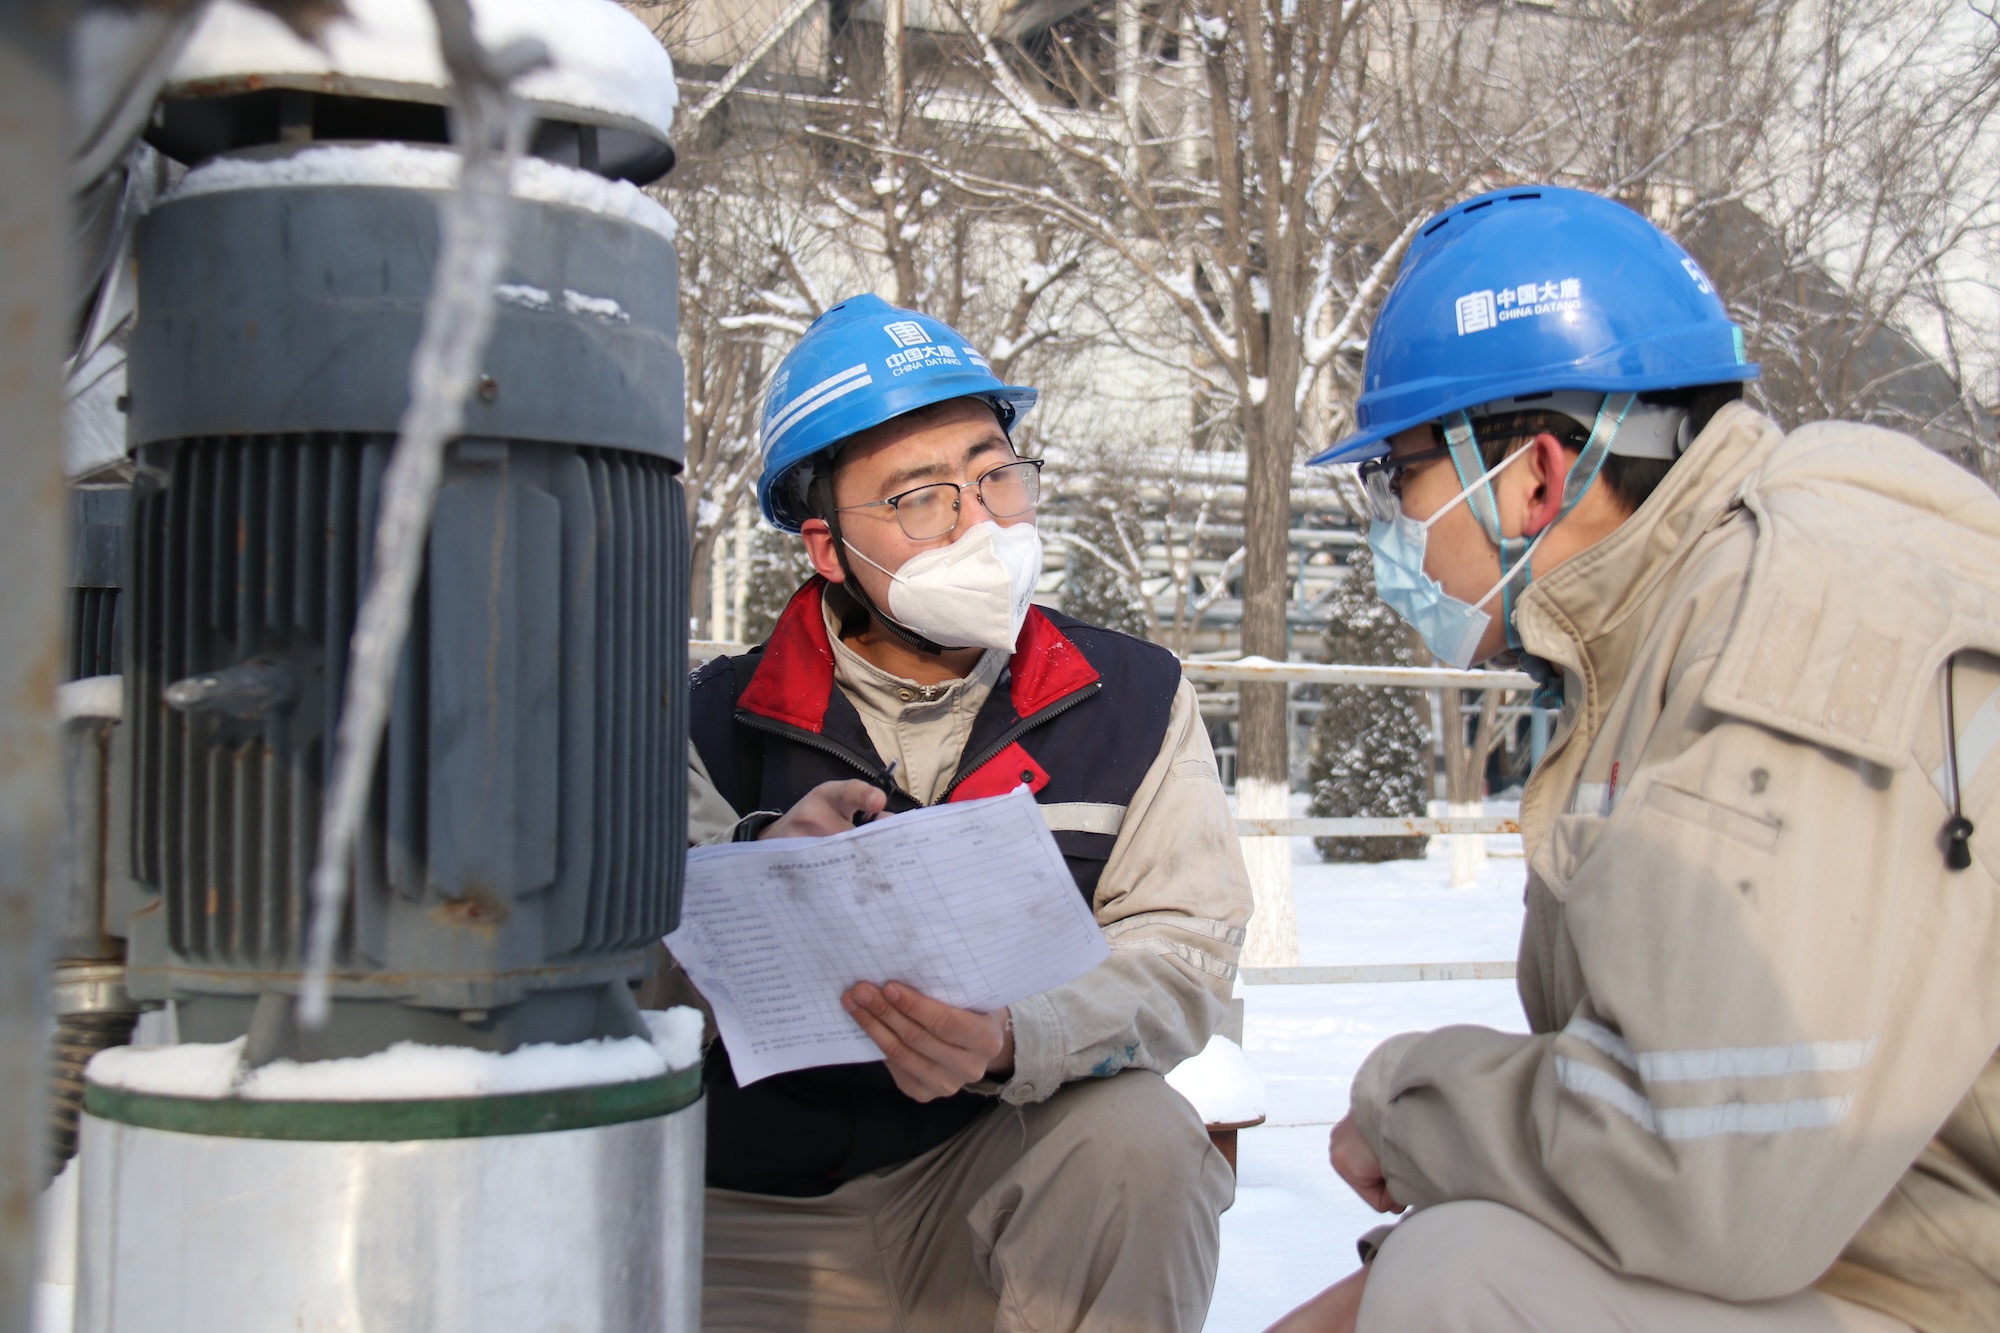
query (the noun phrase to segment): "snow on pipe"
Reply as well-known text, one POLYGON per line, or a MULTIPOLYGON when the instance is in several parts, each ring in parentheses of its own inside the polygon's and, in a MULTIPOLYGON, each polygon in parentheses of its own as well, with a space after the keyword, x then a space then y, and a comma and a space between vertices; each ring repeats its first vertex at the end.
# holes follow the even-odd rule
POLYGON ((494 290, 506 255, 512 212, 511 173, 524 147, 532 116, 509 93, 512 80, 548 62, 548 49, 536 39, 520 39, 489 53, 474 36, 470 0, 429 0, 437 21, 440 54, 451 77, 462 169, 458 187, 440 202, 442 244, 420 339, 411 363, 411 400, 400 422, 399 438, 383 477, 370 581, 353 631, 346 686, 311 883, 313 914, 298 1002, 298 1021, 307 1028, 323 1027, 329 1011, 329 973, 348 886, 350 861, 374 772, 400 653, 408 630, 446 447, 463 429, 463 408, 494 326, 494 290))

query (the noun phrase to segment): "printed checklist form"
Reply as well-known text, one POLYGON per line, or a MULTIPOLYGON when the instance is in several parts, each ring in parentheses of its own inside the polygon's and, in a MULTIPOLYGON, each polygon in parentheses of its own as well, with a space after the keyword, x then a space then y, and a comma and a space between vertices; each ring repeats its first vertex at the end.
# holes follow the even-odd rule
POLYGON ((708 1001, 740 1084, 801 1068, 880 1060, 882 1053, 840 1006, 840 995, 856 982, 900 982, 947 1004, 987 1013, 1074 979, 1109 957, 1108 947, 1032 796, 1022 787, 1005 796, 947 804, 883 818, 838 835, 707 846, 689 849, 679 928, 664 941, 708 1001))

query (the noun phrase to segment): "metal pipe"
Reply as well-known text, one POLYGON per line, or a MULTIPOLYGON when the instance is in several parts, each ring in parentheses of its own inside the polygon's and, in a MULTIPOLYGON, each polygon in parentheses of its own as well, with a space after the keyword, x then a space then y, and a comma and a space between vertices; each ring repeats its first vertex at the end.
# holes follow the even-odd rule
POLYGON ((7 483, 0 487, 0 568, 7 570, 7 591, 0 599, 0 1329, 29 1327, 35 1252, 35 1202, 46 1167, 48 912, 64 788, 54 702, 64 663, 63 592, 67 580, 66 497, 61 461, 62 366, 74 292, 70 291, 69 89, 65 41, 70 5, 51 0, 0 5, 0 264, 0 461, 7 483))
POLYGON ((1534 678, 1521 672, 1281 662, 1253 657, 1229 662, 1183 662, 1184 677, 1197 682, 1222 680, 1281 681, 1290 684, 1373 685, 1418 688, 1499 689, 1529 690, 1535 688, 1534 678))
MULTIPOLYGON (((242 1137, 148 1127, 99 1114, 96 1087, 82 1123, 76 1333, 259 1333, 290 1328, 435 1333, 445 1330, 571 1330, 575 1333, 692 1333, 699 1326, 705 1102, 667 1114, 594 1127, 422 1139, 393 1138, 368 1126, 372 1117, 424 1109, 411 1102, 270 1103, 256 1131, 269 1134, 286 1115, 314 1113, 317 1134, 352 1133, 349 1138, 242 1137)), ((167 1105, 180 1123, 229 1104, 136 1096, 119 1099, 125 1115, 140 1104, 167 1105)))

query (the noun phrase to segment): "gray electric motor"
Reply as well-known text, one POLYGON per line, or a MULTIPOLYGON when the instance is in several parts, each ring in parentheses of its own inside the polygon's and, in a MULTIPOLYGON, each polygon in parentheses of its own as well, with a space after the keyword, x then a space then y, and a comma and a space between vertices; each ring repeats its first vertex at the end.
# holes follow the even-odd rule
POLYGON ((152 212, 139 235, 139 321, 130 350, 130 423, 135 462, 124 630, 132 872, 148 899, 131 920, 129 988, 138 1000, 176 1001, 180 1039, 211 1042, 251 1033, 252 1058, 363 1055, 400 1039, 508 1050, 526 1042, 642 1034, 628 984, 644 972, 644 951, 676 922, 684 830, 687 538, 682 487, 682 367, 676 348, 677 255, 665 234, 579 202, 520 199, 497 323, 464 438, 452 446, 339 945, 330 1025, 302 1035, 288 1021, 309 915, 307 891, 357 603, 366 584, 380 481, 402 410, 439 242, 435 191, 288 173, 292 145, 269 145, 223 188, 185 189, 152 212))

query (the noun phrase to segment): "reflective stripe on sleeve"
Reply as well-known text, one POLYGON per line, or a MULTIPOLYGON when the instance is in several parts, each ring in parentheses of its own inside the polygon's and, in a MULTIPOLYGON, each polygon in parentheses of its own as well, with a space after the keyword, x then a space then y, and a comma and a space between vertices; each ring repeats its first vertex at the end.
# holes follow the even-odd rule
POLYGON ((1565 1034, 1579 1039, 1633 1071, 1649 1084, 1744 1078, 1760 1078, 1847 1071, 1861 1067, 1871 1060, 1877 1038, 1747 1047, 1720 1047, 1636 1053, 1619 1034, 1590 1020, 1577 1016, 1564 1028, 1565 1034))
POLYGON ((1040 804, 1038 807, 1051 831, 1068 831, 1116 835, 1120 830, 1128 806, 1117 804, 1082 802, 1040 804))
POLYGON ((1627 1116, 1645 1130, 1664 1140, 1683 1140, 1741 1134, 1771 1134, 1795 1130, 1829 1128, 1841 1122, 1852 1108, 1852 1095, 1793 1099, 1776 1102, 1727 1102, 1710 1106, 1659 1108, 1650 1099, 1606 1071, 1559 1055, 1555 1062, 1559 1082, 1569 1091, 1603 1104, 1627 1116))

